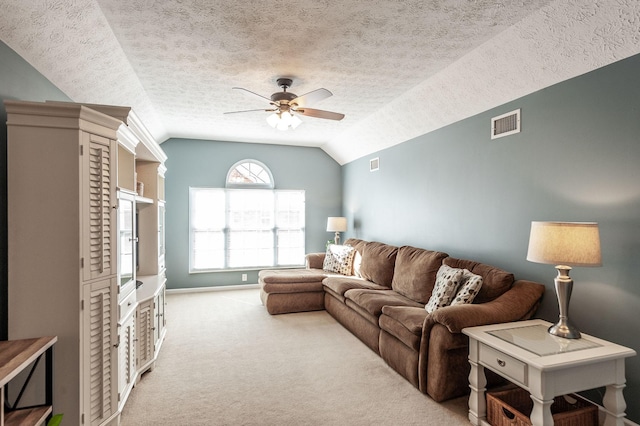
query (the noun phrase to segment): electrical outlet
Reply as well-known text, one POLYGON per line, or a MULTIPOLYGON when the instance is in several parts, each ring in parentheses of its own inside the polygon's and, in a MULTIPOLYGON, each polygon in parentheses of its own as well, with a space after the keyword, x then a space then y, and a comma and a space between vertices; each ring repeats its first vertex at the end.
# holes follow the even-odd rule
POLYGON ((245 282, 246 282, 248 278, 247 279, 247 275, 248 274, 244 273, 242 275, 242 281, 245 282))

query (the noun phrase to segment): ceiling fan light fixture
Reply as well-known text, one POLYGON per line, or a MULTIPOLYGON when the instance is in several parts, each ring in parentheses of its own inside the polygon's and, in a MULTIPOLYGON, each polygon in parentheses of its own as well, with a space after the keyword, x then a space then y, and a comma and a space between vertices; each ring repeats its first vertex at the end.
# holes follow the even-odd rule
POLYGON ((266 120, 269 125, 274 128, 277 126, 280 120, 279 114, 278 113, 274 113, 270 115, 269 115, 266 120))
POLYGON ((290 113, 291 117, 290 125, 292 129, 294 129, 298 127, 302 122, 296 115, 290 113))
POLYGON ((309 108, 310 104, 317 102, 333 95, 329 90, 323 88, 317 89, 300 96, 286 90, 291 87, 292 81, 290 78, 279 78, 277 81, 278 85, 282 88, 282 92, 273 93, 270 98, 258 94, 249 90, 239 87, 233 88, 263 99, 269 101, 270 107, 264 110, 259 109, 225 112, 224 114, 246 113, 257 111, 262 111, 273 112, 266 119, 267 123, 273 128, 284 131, 297 128, 303 121, 298 117, 301 115, 324 119, 334 120, 338 121, 344 119, 344 114, 309 108))
POLYGON ((294 129, 298 127, 302 122, 298 117, 290 112, 286 111, 287 112, 277 112, 267 117, 267 122, 270 126, 279 130, 285 131, 290 128, 294 129))

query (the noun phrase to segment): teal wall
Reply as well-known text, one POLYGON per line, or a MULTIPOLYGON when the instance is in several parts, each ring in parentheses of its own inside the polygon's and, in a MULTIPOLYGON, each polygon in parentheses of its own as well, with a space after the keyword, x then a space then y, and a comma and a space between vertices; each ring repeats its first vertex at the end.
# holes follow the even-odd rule
POLYGON ((0 42, 0 340, 7 339, 7 210, 7 151, 6 111, 4 105, 4 100, 11 99, 34 101, 54 100, 63 101, 71 100, 4 43, 0 42))
POLYGON ((246 284, 258 283, 257 270, 189 274, 188 187, 224 187, 228 171, 237 162, 244 159, 255 159, 265 164, 272 172, 276 189, 300 189, 306 191, 306 251, 324 251, 326 241, 334 236, 326 232, 326 217, 340 215, 342 205, 341 178, 341 166, 323 151, 317 148, 181 139, 170 139, 161 145, 167 155, 166 192, 167 207, 166 214, 166 259, 168 288, 192 288, 242 284, 241 273, 248 273, 246 284))
MULTIPOLYGON (((569 315, 582 331, 640 351, 640 86, 640 59, 639 55, 562 83, 486 112, 345 165, 343 170, 344 212, 355 228, 346 235, 401 245, 406 244, 448 252, 453 256, 483 261, 514 272, 518 278, 530 279, 546 284, 547 291, 538 316, 551 321, 557 321, 557 303, 553 287, 554 265, 535 264, 525 260, 531 220, 598 221, 600 226, 603 266, 597 268, 575 267, 571 273, 575 282, 569 315), (522 108, 522 133, 494 140, 490 139, 490 118, 517 109, 522 108), (368 172, 369 158, 380 157, 380 171, 368 172)), ((628 386, 625 391, 629 417, 640 424, 640 356, 626 360, 628 386)), ((600 398, 592 391, 589 397, 600 398)))

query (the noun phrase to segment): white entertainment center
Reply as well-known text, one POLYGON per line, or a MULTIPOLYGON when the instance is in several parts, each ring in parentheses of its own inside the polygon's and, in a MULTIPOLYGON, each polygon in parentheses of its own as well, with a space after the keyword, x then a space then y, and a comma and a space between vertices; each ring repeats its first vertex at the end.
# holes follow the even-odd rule
POLYGON ((165 213, 164 180, 166 155, 130 108, 76 103, 5 101, 7 116, 8 197, 9 245, 8 331, 10 340, 57 335, 53 368, 53 413, 64 413, 64 425, 117 425, 128 396, 143 373, 152 369, 166 332, 165 307, 164 218, 165 213))

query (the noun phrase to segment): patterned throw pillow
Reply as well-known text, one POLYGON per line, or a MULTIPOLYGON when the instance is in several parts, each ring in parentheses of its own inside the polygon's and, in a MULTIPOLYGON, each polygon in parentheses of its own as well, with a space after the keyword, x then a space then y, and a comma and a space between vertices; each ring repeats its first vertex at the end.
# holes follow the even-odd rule
POLYGON ((439 269, 436 276, 436 282, 433 291, 429 300, 425 307, 426 311, 430 313, 439 308, 444 307, 449 305, 454 297, 462 281, 463 274, 463 270, 449 267, 449 266, 443 264, 439 269))
MULTIPOLYGON (((354 248, 353 269, 353 275, 359 278, 361 278, 361 274, 360 272, 362 260, 362 256, 361 256, 360 252, 358 252, 357 248, 353 247, 354 248)), ((346 243, 347 246, 352 247, 351 245, 347 244, 346 243)))
POLYGON ((463 269, 463 281, 457 293, 453 299, 451 305, 469 304, 473 302, 483 284, 483 278, 479 275, 471 273, 468 269, 463 269))
POLYGON ((352 246, 330 244, 328 245, 323 265, 323 270, 345 275, 351 275, 353 270, 353 262, 356 251, 352 246))

